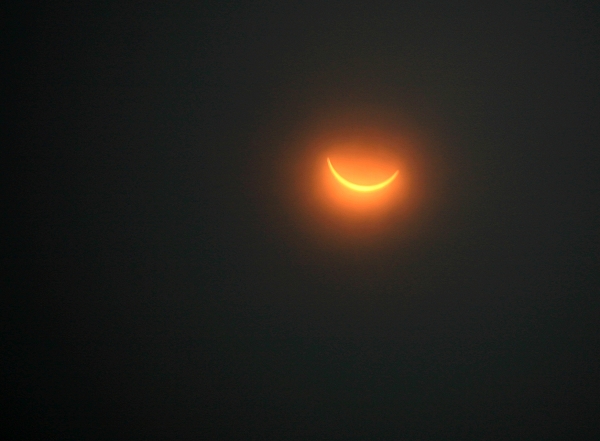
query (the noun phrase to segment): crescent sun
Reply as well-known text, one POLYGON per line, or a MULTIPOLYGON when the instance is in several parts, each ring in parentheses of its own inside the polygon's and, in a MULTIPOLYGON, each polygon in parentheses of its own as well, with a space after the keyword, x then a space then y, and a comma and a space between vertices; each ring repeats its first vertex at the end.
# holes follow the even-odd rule
POLYGON ((329 158, 327 158, 329 168, 332 173, 337 180, 343 185, 352 190, 362 192, 370 192, 374 191, 379 190, 389 185, 397 176, 400 170, 396 170, 390 177, 383 181, 377 184, 371 185, 361 185, 353 183, 347 180, 340 175, 334 168, 329 158))

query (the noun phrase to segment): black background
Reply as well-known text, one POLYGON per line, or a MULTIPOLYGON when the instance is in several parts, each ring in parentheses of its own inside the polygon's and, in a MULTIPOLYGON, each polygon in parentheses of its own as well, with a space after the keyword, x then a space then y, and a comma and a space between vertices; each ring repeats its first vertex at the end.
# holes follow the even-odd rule
POLYGON ((27 7, 7 16, 6 37, 12 77, 7 95, 18 99, 5 109, 5 133, 15 134, 3 165, 7 198, 4 266, 8 300, 2 309, 5 428, 8 435, 50 438, 347 439, 596 439, 600 432, 598 216, 600 10, 589 2, 327 2, 69 3, 27 7), (392 109, 410 117, 421 130, 437 139, 435 158, 449 169, 436 204, 418 218, 427 226, 379 251, 371 249, 325 250, 286 234, 296 228, 288 217, 272 214, 287 209, 272 190, 278 158, 286 153, 283 139, 324 108, 334 116, 337 107, 392 109))

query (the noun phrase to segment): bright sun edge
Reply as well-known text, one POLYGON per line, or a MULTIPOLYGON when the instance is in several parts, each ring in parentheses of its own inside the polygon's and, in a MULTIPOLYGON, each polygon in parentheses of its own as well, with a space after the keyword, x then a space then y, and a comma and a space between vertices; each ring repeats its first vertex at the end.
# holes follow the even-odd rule
POLYGON ((335 178, 343 185, 355 191, 364 192, 370 192, 382 189, 391 183, 397 176, 400 170, 396 170, 394 174, 384 181, 377 184, 371 185, 361 185, 350 182, 341 176, 334 168, 329 158, 327 158, 328 164, 331 171, 335 178))

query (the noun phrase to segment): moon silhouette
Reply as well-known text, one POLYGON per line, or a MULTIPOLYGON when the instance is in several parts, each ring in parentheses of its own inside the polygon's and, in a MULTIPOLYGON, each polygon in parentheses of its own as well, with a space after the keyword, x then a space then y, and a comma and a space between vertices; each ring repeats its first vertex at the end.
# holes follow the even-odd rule
POLYGON ((333 175, 341 184, 350 189, 355 191, 362 192, 371 192, 376 191, 382 189, 390 184, 397 176, 400 170, 396 170, 390 177, 383 181, 377 184, 369 185, 361 185, 353 183, 347 180, 338 173, 333 166, 329 158, 327 158, 329 168, 333 175))

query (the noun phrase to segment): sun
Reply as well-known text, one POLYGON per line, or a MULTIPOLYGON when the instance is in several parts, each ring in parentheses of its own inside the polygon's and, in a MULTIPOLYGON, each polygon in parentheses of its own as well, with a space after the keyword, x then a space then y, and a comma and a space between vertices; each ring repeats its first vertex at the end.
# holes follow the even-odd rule
POLYGON ((359 192, 371 192, 383 189, 392 183, 396 178, 398 176, 399 170, 396 170, 390 177, 383 181, 376 184, 370 185, 362 185, 350 182, 339 174, 333 166, 331 162, 330 158, 327 158, 328 165, 330 170, 333 175, 341 184, 350 189, 359 192))

